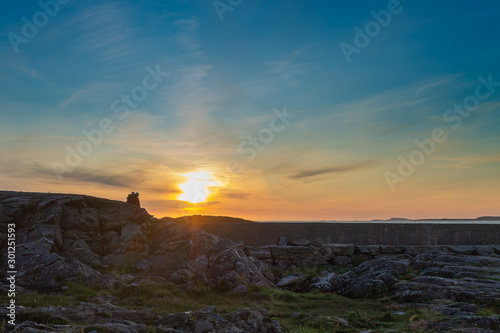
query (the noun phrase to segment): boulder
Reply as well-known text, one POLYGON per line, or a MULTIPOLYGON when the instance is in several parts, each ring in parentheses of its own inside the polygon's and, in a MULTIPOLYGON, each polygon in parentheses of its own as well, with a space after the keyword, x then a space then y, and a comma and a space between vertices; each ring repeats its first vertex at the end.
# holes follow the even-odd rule
POLYGON ((308 246, 312 244, 313 243, 309 240, 307 239, 299 239, 295 240, 292 240, 290 243, 290 245, 295 246, 308 246))
POLYGON ((301 289, 302 286, 305 280, 303 276, 299 275, 292 275, 286 277, 282 279, 276 284, 278 288, 288 289, 294 291, 301 289))
POLYGON ((380 248, 380 253, 383 254, 400 254, 404 253, 405 249, 405 247, 404 246, 396 245, 381 245, 380 248))
POLYGON ((260 247, 248 246, 244 248, 244 252, 249 256, 251 256, 259 260, 267 260, 272 261, 272 256, 270 247, 266 246, 260 247))
POLYGON ((311 290, 318 290, 324 292, 332 292, 332 283, 333 279, 338 275, 335 273, 330 273, 325 276, 321 276, 315 277, 311 280, 310 289, 311 290))
POLYGON ((381 254, 380 253, 380 246, 376 245, 366 245, 364 246, 355 246, 355 253, 366 254, 373 256, 381 254))
POLYGON ((337 244, 331 243, 333 244, 323 244, 321 247, 321 252, 330 257, 339 256, 351 256, 355 253, 355 249, 353 244, 337 244))
POLYGON ((337 256, 339 257, 335 257, 334 261, 335 265, 343 266, 348 265, 352 263, 352 258, 348 256, 337 256))

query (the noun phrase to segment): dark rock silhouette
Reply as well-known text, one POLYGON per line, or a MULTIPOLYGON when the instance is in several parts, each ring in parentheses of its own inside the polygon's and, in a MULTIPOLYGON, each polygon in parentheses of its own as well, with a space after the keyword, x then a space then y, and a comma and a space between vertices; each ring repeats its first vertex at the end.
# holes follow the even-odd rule
MULTIPOLYGON (((0 223, 5 231, 8 224, 15 224, 16 238, 16 292, 21 293, 32 291, 44 293, 62 292, 67 285, 75 282, 102 289, 127 288, 174 283, 187 289, 197 286, 205 286, 228 291, 245 289, 250 285, 274 286, 272 274, 268 267, 261 262, 246 255, 236 243, 188 226, 173 222, 167 218, 158 220, 139 207, 137 195, 137 205, 81 195, 29 193, 0 191, 0 223)), ((113 296, 100 296, 105 304, 82 302, 62 307, 18 307, 17 332, 94 332, 99 331, 136 333, 149 332, 153 326, 162 332, 230 332, 281 333, 280 323, 271 319, 262 309, 246 309, 223 316, 209 308, 193 312, 166 316, 150 311, 136 311, 109 304, 113 296), (74 328, 76 322, 85 326, 74 328), (26 318, 43 318, 32 321, 26 318)), ((7 263, 7 236, 0 232, 1 262, 7 263)), ((7 291, 6 270, 0 270, 0 290, 7 291)), ((9 310, 3 305, 0 314, 4 319, 9 310)))
MULTIPOLYGON (((122 283, 116 272, 124 268, 133 269, 139 275, 167 280, 179 284, 204 284, 216 288, 231 290, 242 285, 256 285, 273 286, 272 275, 260 261, 248 256, 232 240, 224 239, 192 227, 172 222, 168 219, 155 219, 146 210, 127 203, 80 195, 8 192, 0 191, 0 220, 6 231, 7 223, 16 223, 16 262, 18 273, 16 282, 19 287, 34 290, 57 290, 72 280, 98 286, 116 286, 122 283)), ((2 249, 7 249, 7 238, 2 236, 0 243, 2 249)), ((2 262, 7 262, 7 250, 1 252, 2 262)), ((5 271, 0 271, 0 279, 5 279, 5 271)))
POLYGON ((130 203, 135 205, 139 207, 140 207, 139 193, 133 192, 132 193, 128 195, 127 199, 127 203, 130 203))

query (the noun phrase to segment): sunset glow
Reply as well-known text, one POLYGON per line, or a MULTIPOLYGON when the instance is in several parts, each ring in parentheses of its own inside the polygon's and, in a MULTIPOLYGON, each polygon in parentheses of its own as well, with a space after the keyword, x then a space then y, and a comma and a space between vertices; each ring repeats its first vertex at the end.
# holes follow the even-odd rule
POLYGON ((124 201, 132 191, 140 193, 141 206, 156 217, 174 217, 190 214, 235 216, 253 220, 369 220, 395 217, 418 218, 471 218, 500 215, 500 134, 500 49, 497 42, 499 2, 440 2, 401 1, 395 14, 387 17, 388 1, 373 2, 313 1, 88 1, 67 1, 53 17, 45 13, 38 1, 10 2, 0 14, 4 38, 0 48, 0 190, 83 194, 124 201), (30 22, 45 15, 51 18, 44 24, 30 22))
POLYGON ((200 171, 181 175, 187 177, 187 181, 184 183, 179 185, 179 187, 182 192, 178 197, 178 199, 183 201, 187 201, 194 204, 205 202, 209 197, 211 193, 212 188, 217 186, 217 182, 213 178, 210 172, 204 171, 200 171))

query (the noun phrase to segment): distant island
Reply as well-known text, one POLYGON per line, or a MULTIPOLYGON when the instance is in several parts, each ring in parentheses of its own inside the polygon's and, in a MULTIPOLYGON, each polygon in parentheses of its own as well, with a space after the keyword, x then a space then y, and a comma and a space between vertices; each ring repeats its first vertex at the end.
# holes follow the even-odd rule
POLYGON ((193 225, 209 223, 256 223, 256 222, 240 218, 224 216, 199 215, 191 215, 189 216, 185 216, 174 218, 163 218, 178 223, 188 225, 193 225))
MULTIPOLYGON (((178 223, 188 225, 197 225, 217 223, 258 223, 263 221, 254 221, 241 218, 226 216, 198 215, 188 215, 175 218, 168 217, 164 217, 163 220, 167 220, 178 223)), ((393 217, 389 219, 373 219, 365 222, 397 222, 428 221, 500 221, 500 216, 484 216, 482 217, 468 219, 464 218, 440 218, 418 219, 412 219, 400 217, 393 217)), ((341 222, 348 222, 350 221, 327 220, 311 221, 264 221, 266 222, 273 222, 277 223, 281 222, 285 223, 294 222, 330 223, 341 222)), ((359 223, 364 221, 355 221, 359 223)))
POLYGON ((480 221, 498 221, 500 220, 500 216, 482 216, 484 217, 479 217, 474 219, 470 219, 462 218, 463 219, 455 218, 440 218, 418 219, 414 219, 402 218, 394 217, 389 219, 383 220, 385 219, 374 219, 370 221, 377 222, 383 222, 388 221, 386 222, 403 221, 475 221, 473 220, 480 221))

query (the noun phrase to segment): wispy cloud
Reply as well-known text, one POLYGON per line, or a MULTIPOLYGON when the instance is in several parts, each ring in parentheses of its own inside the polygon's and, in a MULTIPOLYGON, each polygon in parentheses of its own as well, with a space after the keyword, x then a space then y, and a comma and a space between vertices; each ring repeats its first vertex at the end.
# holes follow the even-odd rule
MULTIPOLYGON (((122 170, 121 166, 122 162, 118 161, 108 164, 106 168, 86 167, 79 167, 63 175, 64 179, 64 184, 82 184, 96 186, 108 186, 120 188, 133 188, 145 191, 164 194, 170 194, 179 193, 179 189, 175 186, 176 182, 172 177, 160 177, 162 173, 158 170, 161 166, 154 162, 148 164, 147 161, 142 160, 135 163, 127 163, 127 168, 122 170)), ((53 168, 44 163, 29 161, 20 161, 16 159, 0 165, 0 173, 4 175, 8 175, 11 180, 24 178, 28 177, 37 182, 49 184, 57 184, 57 180, 53 168)), ((15 152, 19 156, 26 152, 15 152)), ((49 190, 54 185, 47 185, 49 190)))
POLYGON ((252 194, 250 193, 233 191, 231 190, 226 190, 228 189, 220 191, 220 197, 231 199, 248 199, 252 194))
POLYGON ((310 73, 321 67, 307 60, 308 54, 312 52, 307 46, 302 46, 287 55, 283 58, 265 63, 270 67, 269 76, 265 78, 267 80, 271 79, 276 84, 282 85, 283 84, 289 85, 294 87, 299 85, 304 78, 310 73))
POLYGON ((137 51, 136 45, 130 41, 135 38, 135 29, 131 22, 131 17, 132 11, 121 3, 117 2, 111 2, 97 5, 90 8, 68 21, 71 29, 76 35, 73 42, 71 44, 77 54, 87 55, 94 61, 118 61, 122 62, 125 57, 137 51))
POLYGON ((181 31, 176 35, 175 40, 184 48, 188 51, 197 51, 200 47, 200 42, 197 33, 199 26, 198 20, 195 17, 190 19, 181 19, 174 22, 174 25, 180 28, 181 31))
MULTIPOLYGON (((429 107, 430 101, 441 93, 442 89, 448 84, 455 84, 452 77, 439 77, 432 80, 416 83, 409 86, 394 89, 390 89, 368 97, 351 102, 345 103, 334 107, 331 114, 327 118, 331 118, 338 119, 345 124, 356 122, 360 123, 376 119, 380 120, 392 117, 397 117, 399 121, 405 120, 410 123, 415 119, 426 119, 426 115, 436 111, 429 107)), ((442 110, 438 110, 442 114, 442 110)))
POLYGON ((434 159, 436 160, 454 162, 457 168, 469 168, 478 165, 484 164, 495 163, 500 162, 500 154, 485 154, 481 155, 478 155, 458 157, 435 157, 434 159))
MULTIPOLYGON (((86 170, 82 168, 79 168, 70 173, 66 174, 64 178, 68 181, 73 181, 120 187, 133 187, 138 186, 145 181, 143 171, 139 169, 122 173, 111 170, 110 171, 86 170)), ((49 170, 45 170, 49 175, 53 175, 54 171, 51 169, 49 170)))
POLYGON ((288 178, 295 179, 300 179, 312 177, 326 174, 343 173, 370 167, 376 165, 379 161, 373 159, 357 162, 349 163, 341 165, 316 169, 312 169, 302 170, 297 172, 288 178))
POLYGON ((25 136, 23 137, 22 137, 0 138, 0 142, 13 141, 36 140, 80 140, 84 137, 79 137, 59 136, 25 136))

